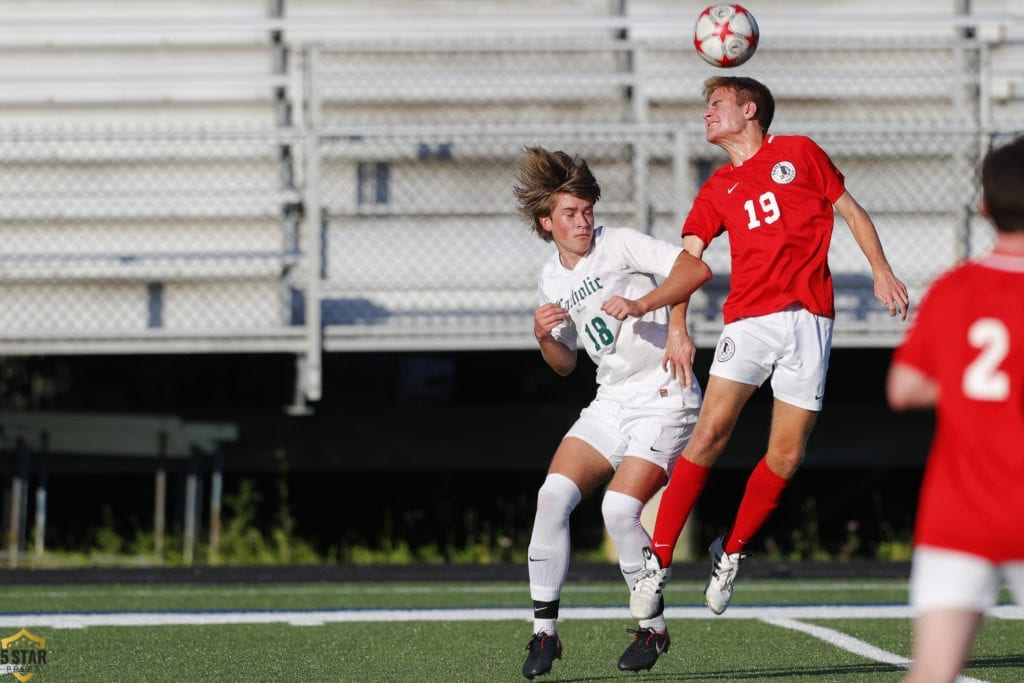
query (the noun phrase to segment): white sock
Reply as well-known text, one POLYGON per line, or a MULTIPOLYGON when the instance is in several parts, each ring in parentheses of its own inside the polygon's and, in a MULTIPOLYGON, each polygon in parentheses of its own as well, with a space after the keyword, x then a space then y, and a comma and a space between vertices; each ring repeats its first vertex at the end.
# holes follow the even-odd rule
POLYGON ((638 625, 642 628, 648 628, 656 632, 665 632, 667 629, 666 621, 663 613, 650 619, 640 620, 638 625))
POLYGON ((640 522, 640 518, 644 503, 637 498, 615 491, 607 491, 602 502, 602 513, 607 531, 617 549, 620 569, 630 591, 636 581, 636 574, 644 565, 642 550, 645 546, 649 547, 651 543, 650 537, 640 522))
MULTIPOLYGON (((558 600, 567 575, 571 548, 569 519, 571 513, 581 499, 581 494, 575 483, 569 478, 559 474, 549 474, 538 491, 536 516, 528 550, 531 600, 546 602, 558 600)), ((546 618, 535 620, 534 632, 543 631, 553 633, 555 621, 549 614, 546 618)))
POLYGON ((556 620, 534 619, 534 627, 532 633, 536 634, 542 632, 553 636, 556 632, 556 620))
MULTIPOLYGON (((651 540, 649 535, 643 527, 640 521, 644 503, 637 498, 615 491, 607 491, 602 503, 602 513, 607 530, 614 543, 619 554, 620 570, 631 592, 636 580, 636 574, 643 566, 642 547, 650 547, 651 540)), ((663 613, 652 618, 640 621, 638 626, 660 632, 666 631, 665 618, 663 613)))

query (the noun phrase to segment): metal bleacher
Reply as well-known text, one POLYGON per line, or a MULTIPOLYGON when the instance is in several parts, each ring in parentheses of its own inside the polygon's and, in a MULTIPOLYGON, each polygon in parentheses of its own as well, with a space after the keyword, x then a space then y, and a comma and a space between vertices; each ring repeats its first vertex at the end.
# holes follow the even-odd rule
MULTIPOLYGON (((325 0, 220 0, 182 4, 118 0, 91 7, 58 0, 13 5, 0 33, 0 170, 0 354, 270 352, 296 355, 298 401, 319 399, 321 354, 341 351, 529 348, 536 273, 550 249, 516 219, 511 194, 515 162, 524 145, 539 144, 582 154, 592 163, 605 191, 597 210, 601 223, 630 225, 671 242, 702 179, 723 156, 702 140, 700 85, 714 71, 694 56, 687 37, 698 6, 662 0, 578 0, 563 8, 538 0, 509 4, 486 0, 467 8, 440 0, 336 3, 325 0)), ((763 45, 743 73, 769 82, 780 102, 775 131, 810 133, 836 158, 856 196, 874 216, 890 259, 917 297, 935 272, 985 246, 983 223, 973 210, 973 166, 990 139, 1024 129, 1024 30, 1021 17, 998 7, 961 17, 923 0, 909 3, 900 17, 870 2, 828 12, 806 12, 814 3, 792 0, 760 16, 763 45)), ((841 225, 831 251, 839 308, 836 344, 891 346, 901 333, 873 303, 864 261, 841 225)), ((691 308, 698 344, 715 342, 724 285, 698 293, 691 308)), ((728 251, 716 242, 706 255, 720 283, 727 283, 728 251)))
POLYGON ((301 201, 293 179, 291 151, 296 139, 285 117, 290 85, 274 20, 260 3, 224 2, 190 6, 187 13, 129 1, 88 8, 55 1, 17 8, 0 27, 0 50, 16 59, 0 60, 0 152, 3 189, 0 193, 0 263, 1 351, 20 354, 239 351, 301 351, 303 331, 292 327, 290 277, 299 259, 297 240, 301 201))

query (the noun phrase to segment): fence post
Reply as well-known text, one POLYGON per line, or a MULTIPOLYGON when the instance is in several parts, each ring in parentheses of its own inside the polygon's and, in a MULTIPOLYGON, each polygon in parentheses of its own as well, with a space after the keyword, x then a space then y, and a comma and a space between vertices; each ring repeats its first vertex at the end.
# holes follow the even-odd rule
POLYGON ((223 456, 218 445, 213 456, 210 484, 210 509, 209 532, 209 561, 211 565, 219 563, 219 546, 221 531, 221 506, 223 483, 223 456))
POLYGON ((45 534, 47 511, 47 489, 48 467, 49 433, 46 429, 40 433, 40 448, 38 456, 38 476, 35 499, 35 555, 37 559, 42 559, 45 549, 45 534))
POLYGON ((154 545, 154 552, 157 558, 162 560, 163 556, 166 525, 166 506, 167 484, 166 464, 167 446, 168 437, 166 431, 161 431, 158 435, 158 444, 154 482, 154 519, 153 523, 154 545))
POLYGON ((19 554, 24 542, 27 508, 28 448, 23 438, 18 438, 16 446, 16 460, 12 473, 9 515, 9 526, 7 531, 9 564, 10 568, 17 568, 19 561, 19 554))
POLYGON ((326 220, 321 209, 320 176, 320 143, 319 139, 320 105, 319 89, 315 83, 318 55, 317 49, 311 47, 306 53, 306 71, 305 78, 307 110, 305 120, 303 145, 305 160, 305 182, 302 249, 306 270, 305 316, 306 336, 306 349, 303 355, 301 382, 305 399, 315 401, 321 398, 321 366, 322 344, 321 317, 321 282, 323 262, 323 233, 326 220))
POLYGON ((194 455, 190 457, 186 475, 183 532, 183 561, 188 565, 194 564, 196 533, 196 507, 198 494, 196 459, 194 455))

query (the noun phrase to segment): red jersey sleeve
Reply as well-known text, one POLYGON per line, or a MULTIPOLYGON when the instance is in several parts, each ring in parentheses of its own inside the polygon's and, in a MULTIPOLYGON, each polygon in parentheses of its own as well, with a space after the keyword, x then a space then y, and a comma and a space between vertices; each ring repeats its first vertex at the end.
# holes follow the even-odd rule
POLYGON ((817 174, 823 195, 833 204, 840 198, 845 191, 845 178, 825 151, 810 138, 800 137, 809 161, 808 166, 817 174))
POLYGON ((712 240, 726 230, 721 214, 716 210, 715 205, 711 198, 710 187, 713 180, 709 178, 699 192, 685 220, 681 232, 682 236, 692 234, 700 238, 707 246, 712 240))

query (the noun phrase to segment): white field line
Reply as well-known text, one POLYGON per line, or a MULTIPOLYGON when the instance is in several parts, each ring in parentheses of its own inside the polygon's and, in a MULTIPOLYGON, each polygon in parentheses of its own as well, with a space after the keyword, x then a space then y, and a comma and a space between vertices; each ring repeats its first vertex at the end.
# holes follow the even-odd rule
POLYGON ((797 631, 810 635, 834 646, 868 659, 905 668, 910 668, 911 660, 874 646, 861 640, 838 631, 788 618, 763 618, 763 622, 780 627, 797 631))
MULTIPOLYGON (((438 609, 384 609, 281 611, 137 612, 79 613, 0 613, 0 628, 49 627, 59 629, 73 629, 94 626, 142 626, 283 623, 295 626, 316 626, 331 623, 415 621, 464 621, 529 620, 528 611, 521 608, 442 608, 438 609)), ((822 606, 732 607, 726 615, 714 616, 704 607, 670 607, 666 615, 671 619, 709 620, 714 619, 757 619, 775 626, 805 633, 864 658, 906 668, 910 666, 910 660, 837 631, 797 620, 807 619, 912 618, 910 607, 902 605, 853 606, 822 606)), ((561 619, 630 619, 626 607, 564 607, 559 614, 561 619)), ((1024 621, 1024 606, 998 606, 988 614, 993 617, 1024 621)), ((958 682, 975 683, 975 679, 960 677, 958 682)))
MULTIPOLYGON (((347 609, 317 610, 239 610, 124 612, 0 613, 0 628, 43 626, 60 629, 70 629, 94 626, 142 626, 283 623, 300 626, 311 626, 335 623, 414 621, 472 621, 531 620, 530 610, 519 607, 496 607, 490 608, 347 609)), ((715 616, 704 607, 669 607, 665 615, 670 619, 708 620, 719 619, 812 619, 913 618, 907 605, 875 605, 859 606, 813 605, 809 606, 773 606, 755 607, 733 606, 725 615, 715 616)), ((562 607, 559 619, 631 619, 627 607, 562 607)), ((1024 621, 1024 607, 1007 605, 994 608, 988 616, 1024 621)))
MULTIPOLYGON (((761 621, 780 627, 805 633, 836 647, 847 651, 864 658, 887 664, 909 669, 912 663, 910 659, 887 651, 841 632, 820 626, 806 623, 792 619, 766 618, 761 621)), ((961 675, 956 678, 957 683, 985 683, 981 680, 961 675)))

